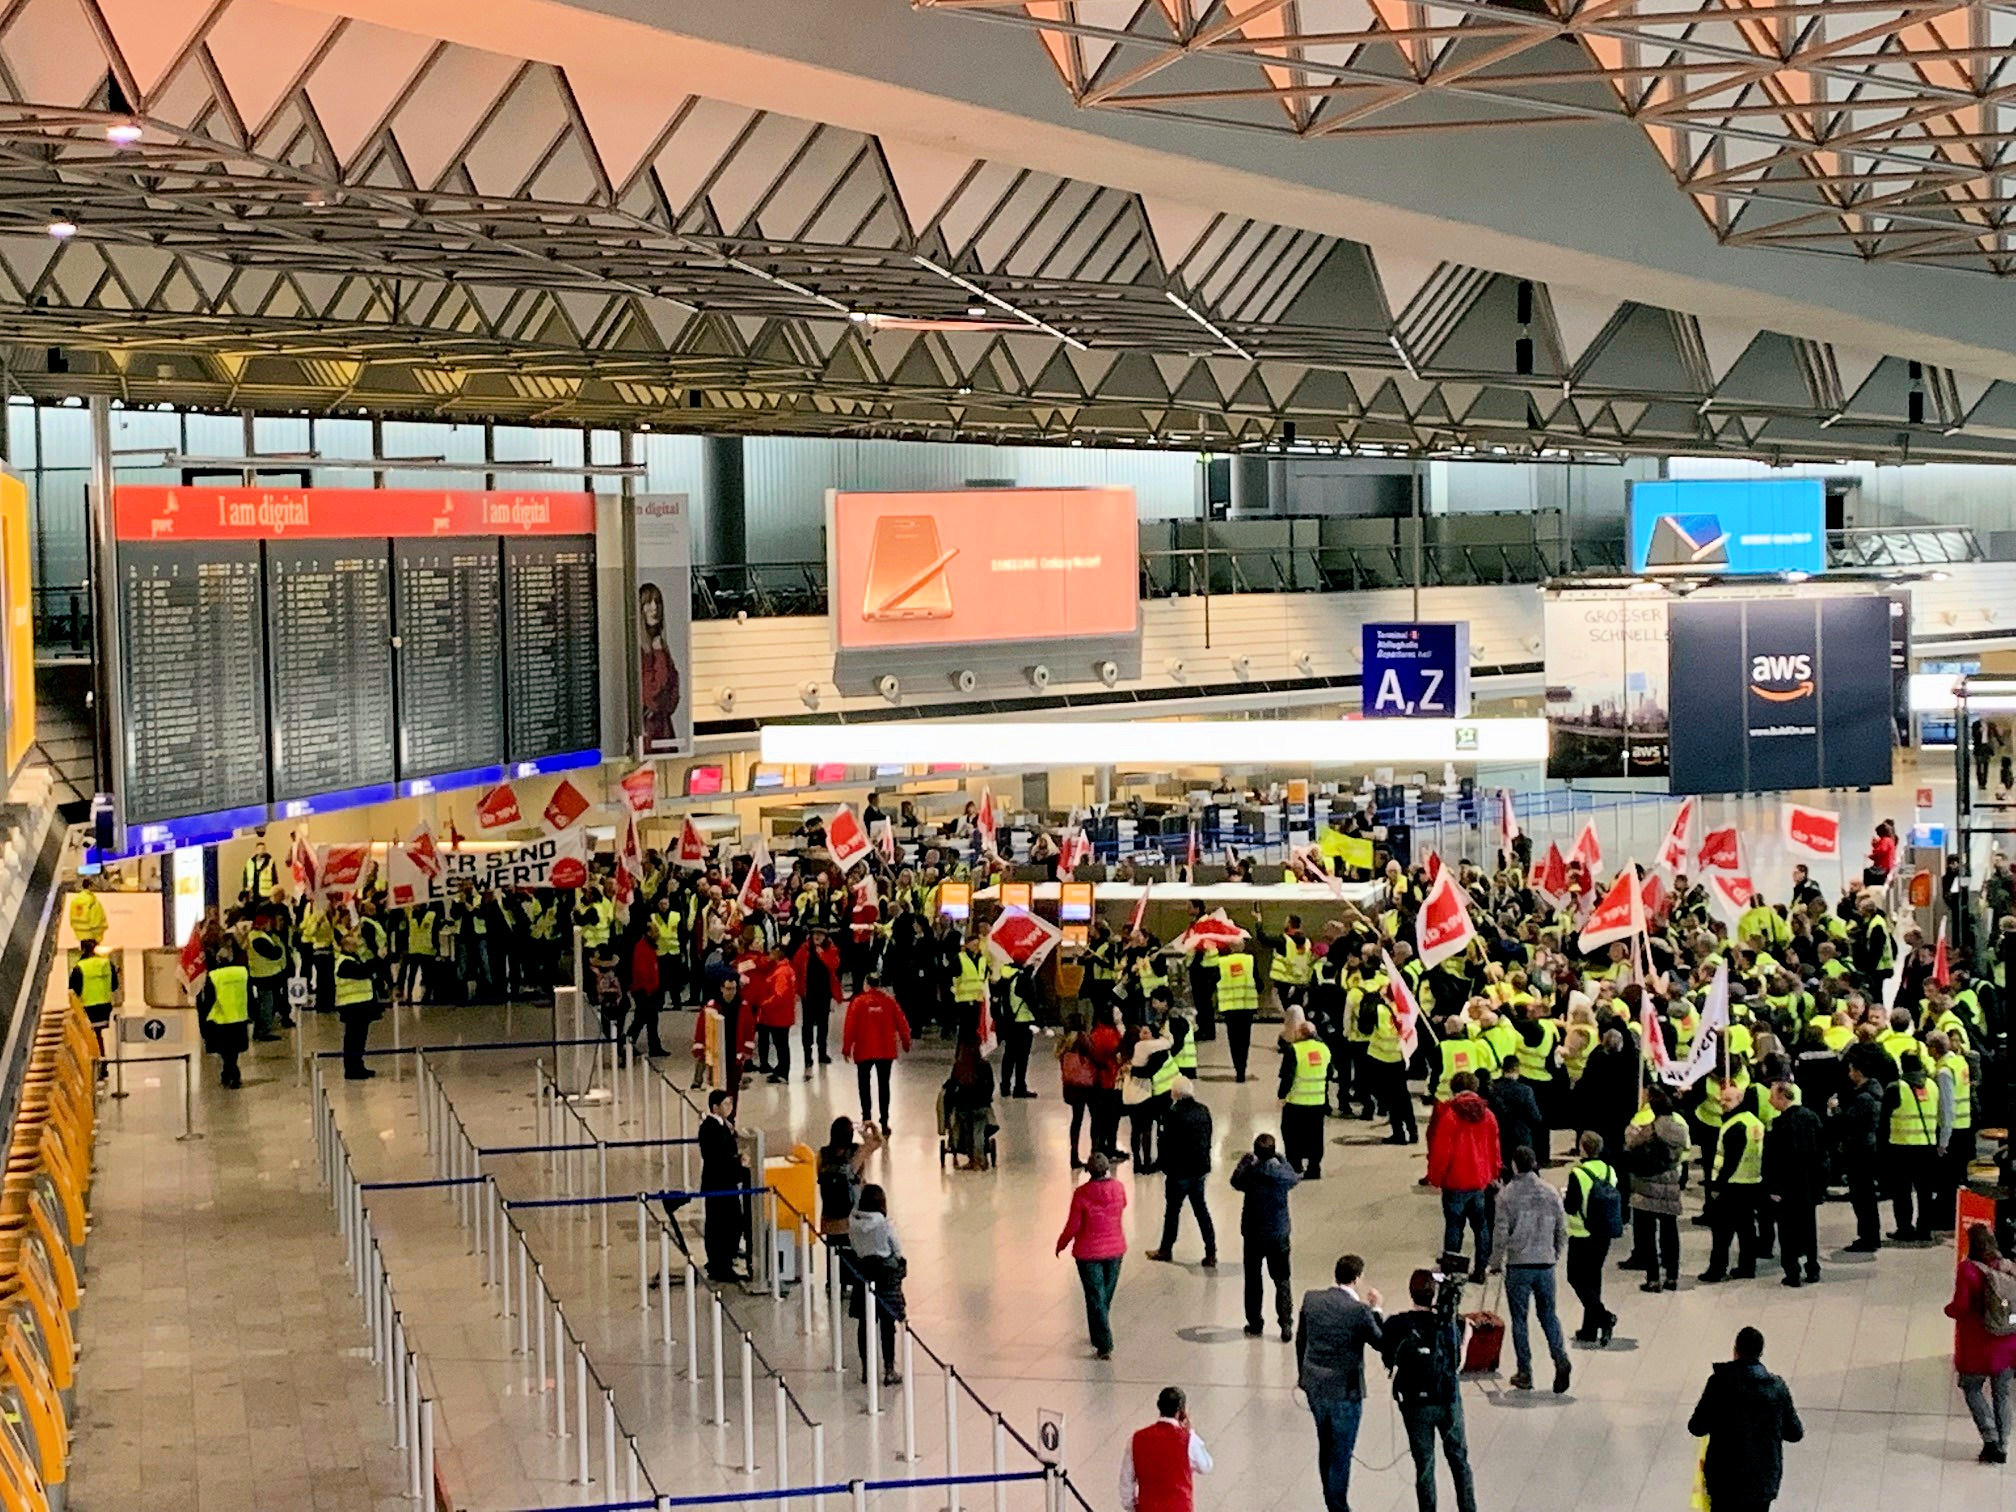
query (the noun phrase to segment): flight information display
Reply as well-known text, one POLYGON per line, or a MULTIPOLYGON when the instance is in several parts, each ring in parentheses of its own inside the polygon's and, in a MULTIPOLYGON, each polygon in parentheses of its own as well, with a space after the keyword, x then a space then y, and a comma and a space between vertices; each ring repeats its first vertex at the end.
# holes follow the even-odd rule
POLYGON ((113 505, 121 663, 115 718, 123 734, 118 789, 123 822, 147 827, 147 847, 219 838, 269 817, 292 818, 412 792, 498 780, 507 761, 551 770, 600 760, 594 499, 588 494, 165 487, 116 488, 113 505))
POLYGON ((271 710, 273 796, 278 800, 391 785, 394 779, 391 597, 386 542, 382 538, 339 541, 269 542, 265 547, 271 710))
POLYGON ((504 700, 499 555, 496 542, 479 538, 452 543, 395 542, 400 707, 398 760, 402 777, 421 777, 499 765, 504 759, 504 700))
POLYGON ((599 728, 594 542, 590 537, 571 539, 508 540, 504 542, 508 735, 506 756, 515 763, 541 755, 595 746, 599 728))
POLYGON ((145 822, 240 809, 267 801, 265 686, 260 605, 260 548, 256 542, 121 546, 118 564, 126 811, 130 821, 145 822))

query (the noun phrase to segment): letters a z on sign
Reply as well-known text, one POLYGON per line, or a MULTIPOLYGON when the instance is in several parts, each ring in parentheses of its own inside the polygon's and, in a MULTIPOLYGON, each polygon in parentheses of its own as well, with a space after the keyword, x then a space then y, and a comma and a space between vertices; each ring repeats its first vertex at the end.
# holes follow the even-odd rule
POLYGON ((1789 703, 1811 697, 1815 691, 1810 653, 1784 655, 1757 655, 1752 658, 1750 673, 1750 690, 1758 697, 1774 703, 1789 703))

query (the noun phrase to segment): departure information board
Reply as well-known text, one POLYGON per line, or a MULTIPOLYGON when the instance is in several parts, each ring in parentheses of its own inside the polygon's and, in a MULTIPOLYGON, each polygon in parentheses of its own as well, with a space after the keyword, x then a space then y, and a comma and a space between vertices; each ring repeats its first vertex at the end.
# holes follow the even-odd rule
POLYGON ((126 807, 134 818, 166 819, 259 806, 267 799, 265 686, 260 608, 260 546, 255 543, 122 544, 118 567, 123 679, 122 696, 126 807))
POLYGON ((540 753, 579 749, 596 744, 599 721, 594 542, 583 538, 508 539, 504 542, 508 735, 507 758, 514 762, 530 760, 540 753))
POLYGON ((520 776, 600 761, 594 497, 584 494, 124 487, 113 495, 121 664, 115 718, 124 735, 118 784, 121 816, 145 849, 217 839, 255 823, 502 778, 509 760, 520 776))
POLYGON ((400 686, 399 765, 402 776, 419 777, 499 765, 504 759, 504 692, 499 589, 500 563, 495 541, 479 538, 449 543, 395 542, 398 662, 400 686))
POLYGON ((388 790, 362 802, 385 798, 394 779, 391 593, 385 539, 269 542, 264 548, 271 710, 273 796, 282 800, 379 786, 388 790))

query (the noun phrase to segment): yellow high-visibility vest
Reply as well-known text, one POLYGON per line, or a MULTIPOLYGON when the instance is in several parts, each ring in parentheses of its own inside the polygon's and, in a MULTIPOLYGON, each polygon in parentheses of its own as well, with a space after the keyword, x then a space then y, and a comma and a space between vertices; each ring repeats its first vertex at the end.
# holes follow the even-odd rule
POLYGON ((1757 1185, 1762 1181, 1764 1125, 1755 1114, 1745 1112, 1729 1114, 1723 1128, 1741 1127, 1745 1135, 1745 1147, 1735 1172, 1723 1178, 1730 1185, 1757 1185))
POLYGON ((214 1002, 205 1017, 212 1025, 227 1026, 244 1023, 249 1018, 248 995, 249 973, 245 967, 238 965, 216 967, 210 971, 207 979, 214 1002))
POLYGON ((1293 1078, 1285 1102, 1291 1106, 1327 1106, 1327 1080, 1332 1057, 1329 1047, 1318 1038, 1295 1044, 1293 1078))
POLYGON ((975 958, 962 950, 957 958, 953 990, 954 1000, 960 1002, 979 1002, 987 996, 989 974, 985 960, 975 958))
POLYGON ((1289 985, 1304 985, 1310 980, 1313 952, 1313 947, 1307 939, 1284 934, 1281 949, 1274 953, 1270 966, 1270 980, 1289 985))
POLYGON ((113 963, 107 956, 89 955, 80 958, 77 968, 81 978, 79 999, 86 1008, 107 1006, 113 1002, 113 963))
POLYGON ((1245 951, 1217 955, 1218 979, 1215 1000, 1218 1013, 1256 1012, 1260 1003, 1252 956, 1245 951))
POLYGON ((1954 1103, 1953 1126, 1955 1131, 1971 1130, 1971 1069, 1965 1057, 1957 1052, 1950 1051, 1936 1062, 1936 1068, 1946 1070, 1952 1075, 1954 1103))
POLYGON ((1929 1081, 1917 1087, 1900 1080, 1897 1085, 1900 1095, 1897 1107, 1892 1110, 1889 1128, 1890 1143, 1894 1145, 1920 1147, 1936 1145, 1938 1126, 1938 1091, 1929 1081))

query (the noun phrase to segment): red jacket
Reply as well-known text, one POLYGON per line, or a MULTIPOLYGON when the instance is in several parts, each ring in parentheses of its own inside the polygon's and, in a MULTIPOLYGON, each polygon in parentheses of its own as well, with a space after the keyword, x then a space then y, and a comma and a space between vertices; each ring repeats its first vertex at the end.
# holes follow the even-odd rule
MULTIPOLYGON (((724 1018, 723 1033, 730 1045, 737 1060, 746 1062, 754 1057, 756 1021, 755 1015, 747 1010, 746 1000, 739 997, 735 1002, 725 1002, 717 997, 707 1005, 724 1018)), ((706 1013, 696 1013, 692 1041, 692 1054, 696 1060, 704 1055, 706 1013)))
POLYGON ((795 1024, 798 998, 796 978, 789 962, 770 962, 753 969, 748 980, 744 995, 755 1007, 755 1020, 762 1028, 788 1029, 795 1024))
MULTIPOLYGON (((826 970, 830 1003, 841 999, 841 992, 838 948, 830 942, 816 954, 826 970)), ((802 1001, 806 996, 806 985, 810 958, 814 952, 809 939, 797 946, 790 962, 798 998, 802 1001)))
POLYGON ((911 1030, 906 1018, 895 998, 881 988, 869 988, 850 999, 843 1023, 841 1052, 844 1059, 855 1062, 895 1060, 910 1048, 911 1030))
POLYGON ((1069 1245, 1076 1260, 1116 1259, 1124 1256, 1127 1247, 1122 1217, 1127 1201, 1126 1187, 1109 1176, 1099 1180, 1086 1180, 1074 1189, 1066 1224, 1056 1243, 1056 1252, 1060 1254, 1069 1245))
POLYGON ((1498 1122, 1486 1102, 1476 1092, 1463 1092, 1436 1108, 1429 1125, 1427 1147, 1427 1176, 1431 1185, 1446 1191, 1468 1192, 1486 1189, 1502 1170, 1498 1122))
POLYGON ((657 955, 646 938, 640 937, 633 951, 631 978, 632 991, 641 994, 654 994, 660 989, 657 955))
POLYGON ((1097 1024, 1089 1031, 1087 1038, 1089 1055, 1094 1067, 1096 1088, 1103 1090, 1112 1090, 1119 1084, 1121 1039, 1118 1030, 1109 1024, 1097 1024))
POLYGON ((2016 1336, 1998 1336, 1987 1332, 1981 1314, 1981 1293, 1986 1284, 1980 1265, 1963 1259, 1957 1267, 1954 1295, 1944 1309, 1946 1315, 1956 1320, 1954 1360, 1956 1372, 1963 1374, 1994 1374, 2016 1365, 2016 1336))

